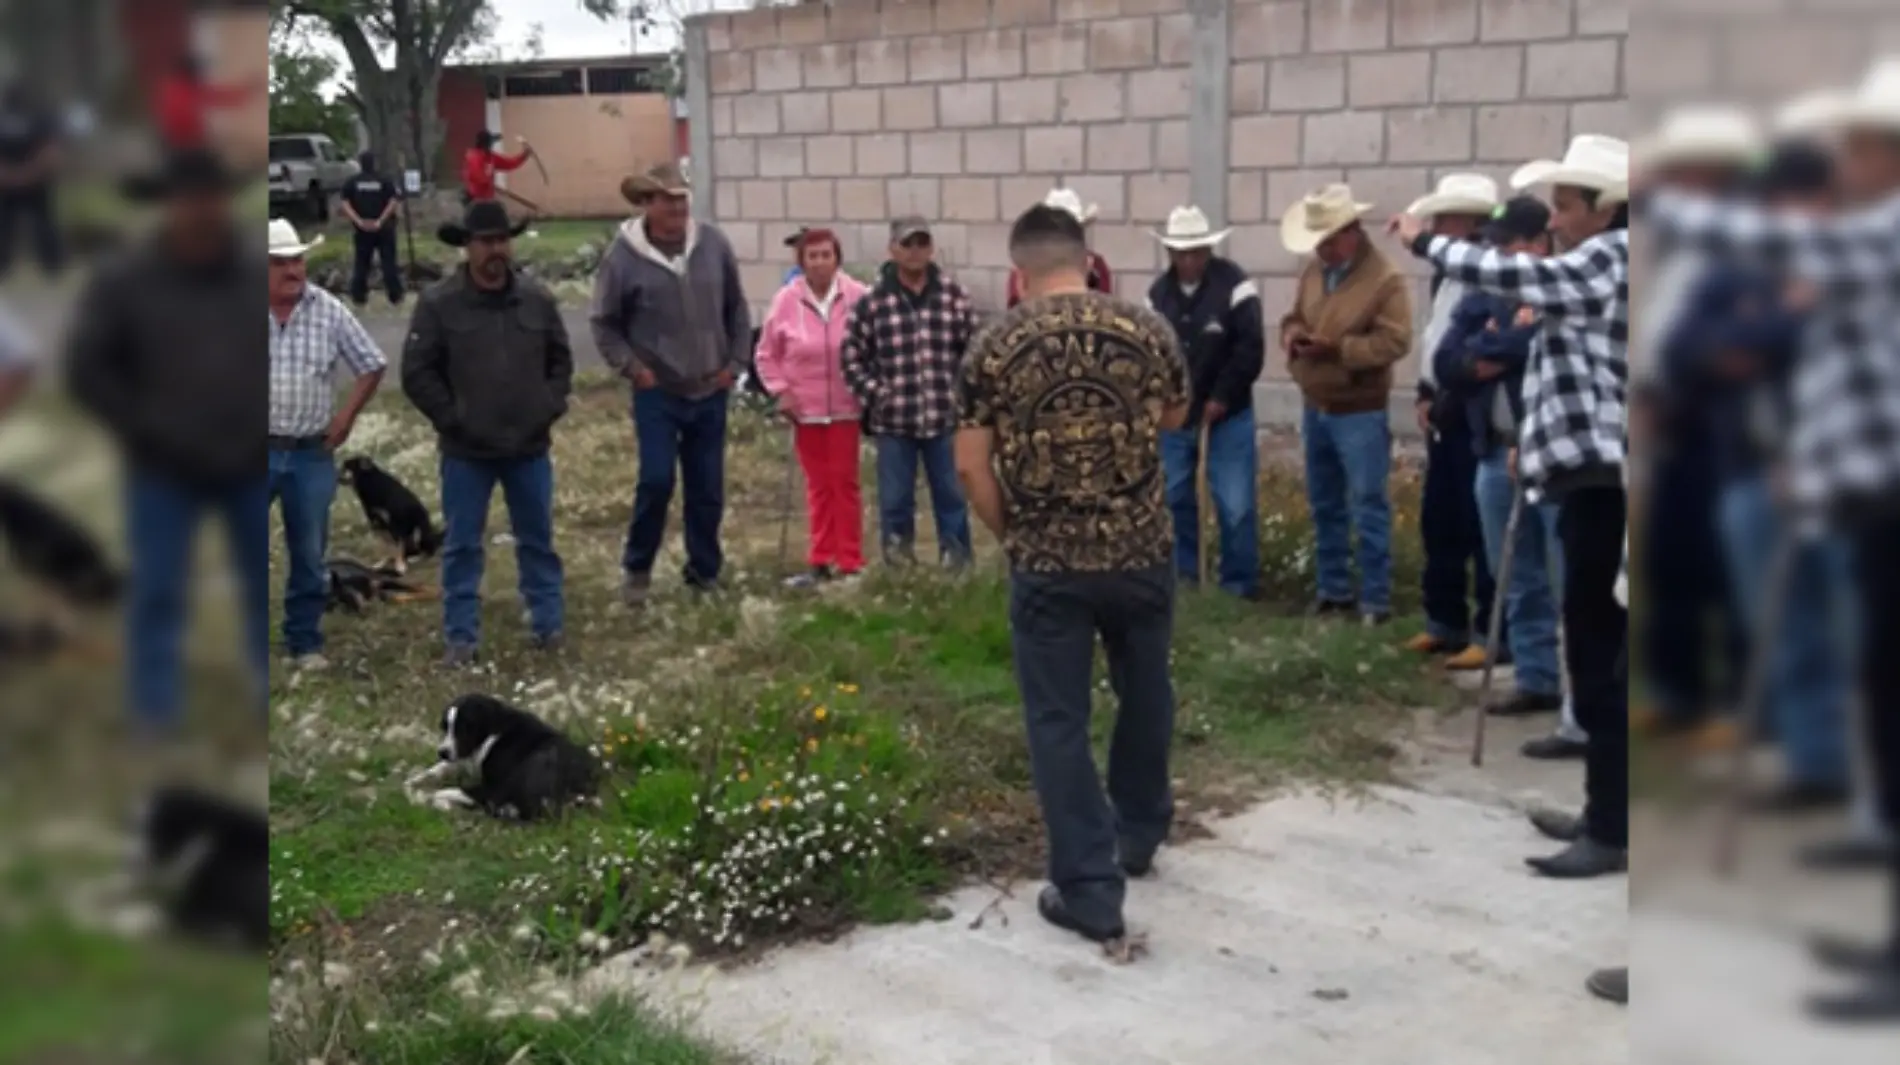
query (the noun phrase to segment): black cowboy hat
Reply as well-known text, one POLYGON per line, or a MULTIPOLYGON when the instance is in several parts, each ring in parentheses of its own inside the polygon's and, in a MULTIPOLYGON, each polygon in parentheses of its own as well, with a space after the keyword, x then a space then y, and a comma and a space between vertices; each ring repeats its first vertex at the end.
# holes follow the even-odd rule
POLYGON ((516 224, 511 221, 505 207, 497 200, 476 200, 467 205, 462 222, 445 222, 438 228, 437 236, 442 243, 451 247, 464 247, 475 238, 518 237, 530 227, 529 219, 516 224))
POLYGON ((230 193, 240 188, 242 183, 216 151, 203 148, 169 151, 155 170, 129 177, 122 183, 121 191, 127 198, 136 202, 151 202, 165 200, 177 195, 200 193, 230 193))

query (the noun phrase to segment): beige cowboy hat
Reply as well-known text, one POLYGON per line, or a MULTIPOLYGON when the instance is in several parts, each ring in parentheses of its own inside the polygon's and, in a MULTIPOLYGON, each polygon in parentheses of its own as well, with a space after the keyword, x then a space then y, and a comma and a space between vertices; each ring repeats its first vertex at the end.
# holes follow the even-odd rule
POLYGON ((1170 213, 1163 232, 1151 234, 1162 244, 1171 250, 1187 250, 1199 248, 1210 248, 1222 242, 1231 233, 1231 228, 1214 230, 1205 213, 1196 206, 1175 207, 1170 213))
POLYGON ((1501 202, 1496 184, 1491 178, 1476 173, 1452 173, 1441 178, 1432 192, 1416 200, 1407 208, 1406 213, 1418 217, 1430 217, 1444 215, 1477 215, 1488 216, 1499 207, 1501 202))
POLYGON ((1765 147, 1757 121, 1749 112, 1736 107, 1703 105, 1681 107, 1666 113, 1656 131, 1636 144, 1633 151, 1645 169, 1685 164, 1750 165, 1757 159, 1765 147))
POLYGON ((1900 57, 1882 57, 1871 66, 1857 87, 1845 93, 1822 94, 1812 99, 1806 119, 1808 132, 1866 129, 1900 131, 1900 57))
POLYGON ((649 168, 642 173, 623 178, 620 187, 621 196, 636 207, 643 206, 646 199, 654 195, 691 196, 690 181, 684 169, 677 163, 661 163, 649 168))
POLYGON ((1098 212, 1098 206, 1094 204, 1086 205, 1078 193, 1069 188, 1057 188, 1051 190, 1042 201, 1043 206, 1065 211, 1075 217, 1079 223, 1086 225, 1094 220, 1098 212))
POLYGON ((1357 222, 1375 208, 1373 204, 1357 201, 1348 185, 1334 183, 1307 195, 1288 209, 1281 219, 1281 235, 1284 247, 1298 256, 1310 253, 1326 238, 1357 222))
POLYGON ((1629 178, 1629 146, 1624 140, 1599 134, 1580 134, 1572 138, 1562 159, 1532 161, 1520 167, 1512 176, 1509 183, 1514 190, 1521 191, 1539 185, 1567 185, 1596 191, 1603 194, 1606 202, 1619 202, 1627 197, 1629 178))
POLYGON ((1810 137, 1832 133, 1835 116, 1852 104, 1853 94, 1849 90, 1829 89, 1805 93, 1788 101, 1775 110, 1771 123, 1771 130, 1776 137, 1810 137))
POLYGON ((269 221, 267 234, 268 244, 267 257, 275 259, 296 259, 304 257, 309 251, 324 243, 325 237, 319 233, 308 241, 302 240, 291 222, 285 219, 279 218, 269 221))

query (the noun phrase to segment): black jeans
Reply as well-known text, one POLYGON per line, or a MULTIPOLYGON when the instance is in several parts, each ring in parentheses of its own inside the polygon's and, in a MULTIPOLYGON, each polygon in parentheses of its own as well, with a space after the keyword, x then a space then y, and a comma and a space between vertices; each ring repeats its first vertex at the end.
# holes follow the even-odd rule
POLYGON ((1010 609, 1014 655, 1023 702, 1028 745, 1049 848, 1049 880, 1060 890, 1072 916, 1087 927, 1106 931, 1121 927, 1126 883, 1117 856, 1147 859, 1168 837, 1174 811, 1169 768, 1175 706, 1169 663, 1175 580, 1171 567, 1119 573, 1012 574, 1010 609), (1110 680, 1119 708, 1110 746, 1106 797, 1095 765, 1090 736, 1093 660, 1098 634, 1106 653, 1110 680))
MULTIPOLYGON (((1891 517, 1865 525, 1857 534, 1857 568, 1864 633, 1861 645, 1863 698, 1869 756, 1884 825, 1900 826, 1900 517, 1891 517)), ((1896 883, 1896 939, 1900 942, 1900 879, 1896 883)), ((1900 878, 1900 865, 1894 872, 1900 878)))
POLYGON ((0 193, 0 280, 10 275, 21 230, 25 229, 41 268, 48 274, 57 274, 65 264, 65 250, 54 211, 52 190, 49 185, 0 193))
POLYGON ((350 285, 350 297, 360 307, 369 301, 371 262, 379 259, 385 289, 392 303, 400 303, 404 293, 403 275, 398 260, 398 246, 396 230, 386 227, 380 231, 370 232, 358 229, 353 231, 354 247, 354 259, 350 285))
MULTIPOLYGON (((1425 555, 1422 592, 1429 634, 1453 645, 1482 642, 1488 634, 1495 583, 1489 567, 1475 490, 1477 458, 1469 427, 1461 418, 1456 426, 1440 430, 1429 443, 1420 526, 1425 555)), ((1508 648, 1508 635, 1501 632, 1500 645, 1508 648)))
POLYGON ((1576 488, 1560 501, 1558 529, 1562 545, 1564 580, 1562 603, 1566 653, 1578 725, 1588 734, 1585 774, 1585 832, 1598 843, 1617 848, 1628 846, 1628 610, 1615 597, 1615 584, 1623 560, 1628 500, 1622 486, 1576 488))
POLYGON ((1701 723, 1714 705, 1735 705, 1746 668, 1747 638, 1743 618, 1731 589, 1718 526, 1720 476, 1701 445, 1684 445, 1658 462, 1647 499, 1641 563, 1644 576, 1645 612, 1641 640, 1646 686, 1656 699, 1658 711, 1671 726, 1684 727, 1701 723))

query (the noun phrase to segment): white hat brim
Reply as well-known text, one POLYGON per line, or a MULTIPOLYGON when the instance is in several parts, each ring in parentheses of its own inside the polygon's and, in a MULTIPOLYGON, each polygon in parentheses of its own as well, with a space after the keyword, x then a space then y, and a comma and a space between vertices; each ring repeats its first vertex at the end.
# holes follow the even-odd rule
POLYGON ((326 239, 325 235, 318 234, 306 242, 300 244, 273 246, 267 250, 267 257, 276 258, 300 258, 304 256, 311 250, 323 244, 326 239))
POLYGON ((1522 165, 1511 177, 1510 186, 1517 191, 1544 185, 1563 185, 1603 191, 1618 187, 1626 187, 1628 183, 1627 175, 1617 176, 1598 171, 1571 167, 1560 161, 1539 160, 1522 165))
POLYGON ((1900 131, 1900 101, 1870 101, 1850 97, 1824 103, 1816 107, 1814 114, 1807 122, 1817 129, 1835 131, 1858 129, 1900 131))
POLYGON ((1432 193, 1415 200, 1404 213, 1414 216, 1423 217, 1446 215, 1489 215, 1499 207, 1499 202, 1478 197, 1453 194, 1449 195, 1432 193))
POLYGON ((1151 234, 1163 245, 1171 250, 1190 250, 1198 248, 1212 247, 1224 241, 1232 231, 1231 226, 1201 236, 1189 237, 1175 237, 1160 233, 1151 234))
POLYGON ((1703 140, 1666 139, 1652 136, 1632 146, 1632 154, 1646 170, 1662 167, 1689 164, 1743 166, 1752 164, 1762 151, 1762 144, 1752 141, 1707 139, 1703 140))
POLYGON ((1283 215, 1281 222, 1281 234, 1283 245, 1287 251, 1296 255, 1304 255, 1312 252, 1328 237, 1361 220, 1375 208, 1373 204, 1355 201, 1353 213, 1332 227, 1321 230, 1312 229, 1306 226, 1301 204, 1296 204, 1283 215))

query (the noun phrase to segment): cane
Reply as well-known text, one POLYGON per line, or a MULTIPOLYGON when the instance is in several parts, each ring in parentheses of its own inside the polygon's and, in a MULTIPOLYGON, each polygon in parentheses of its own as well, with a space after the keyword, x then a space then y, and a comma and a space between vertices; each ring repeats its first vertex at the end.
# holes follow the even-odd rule
POLYGON ((1769 681, 1796 558, 1807 531, 1801 526, 1791 526, 1777 539, 1765 578, 1760 614, 1755 620, 1753 652, 1738 713, 1740 735, 1733 751, 1726 781, 1726 793, 1716 834, 1715 871, 1724 878, 1733 876, 1736 868, 1740 825, 1748 801, 1749 764, 1754 736, 1759 735, 1767 710, 1769 681))
POLYGON ((1520 486, 1515 492, 1504 530, 1499 563, 1493 582, 1494 592, 1488 624, 1484 658, 1477 698, 1477 710, 1471 757, 1472 766, 1482 768, 1485 748, 1489 698, 1496 670, 1509 587, 1515 559, 1517 534, 1526 506, 1527 491, 1520 486))
POLYGON ((1200 587, 1206 589, 1210 578, 1210 562, 1208 550, 1208 513, 1211 508, 1208 480, 1208 459, 1210 426, 1204 419, 1199 431, 1196 460, 1197 534, 1198 574, 1200 587))
POLYGON ((790 527, 798 470, 796 441, 797 425, 789 427, 786 457, 786 469, 781 504, 780 536, 779 541, 779 568, 782 573, 789 565, 790 527))

